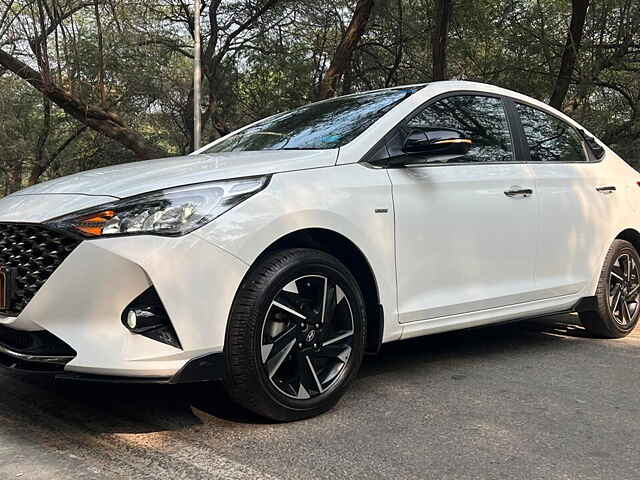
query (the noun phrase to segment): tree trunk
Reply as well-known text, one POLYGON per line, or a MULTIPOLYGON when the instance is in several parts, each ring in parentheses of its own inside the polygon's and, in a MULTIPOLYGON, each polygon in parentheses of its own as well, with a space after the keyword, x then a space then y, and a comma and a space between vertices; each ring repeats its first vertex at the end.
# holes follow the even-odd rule
POLYGON ((431 41, 432 45, 432 77, 433 81, 448 80, 447 57, 447 51, 450 21, 453 8, 453 0, 436 0, 434 16, 434 27, 432 31, 431 41))
POLYGON ((353 16, 347 29, 335 53, 330 66, 323 78, 320 87, 319 97, 322 99, 330 98, 336 95, 336 88, 338 83, 350 66, 353 53, 366 29, 372 8, 374 4, 374 0, 358 0, 353 16))
POLYGON ((98 64, 98 73, 97 84, 100 96, 100 104, 103 108, 107 106, 106 95, 104 63, 103 36, 101 18, 99 6, 99 2, 96 0, 94 3, 95 14, 98 42, 98 56, 97 60, 98 64))
POLYGON ((117 115, 101 108, 85 104, 82 100, 66 92, 52 82, 45 82, 41 74, 26 64, 0 49, 0 65, 11 71, 26 81, 45 96, 83 124, 104 135, 118 142, 135 153, 139 159, 148 159, 166 156, 166 152, 157 146, 148 141, 137 132, 127 127, 117 115))
POLYGON ((559 72, 549 104, 560 110, 567 94, 582 39, 586 16, 590 0, 573 0, 571 21, 562 58, 559 72))

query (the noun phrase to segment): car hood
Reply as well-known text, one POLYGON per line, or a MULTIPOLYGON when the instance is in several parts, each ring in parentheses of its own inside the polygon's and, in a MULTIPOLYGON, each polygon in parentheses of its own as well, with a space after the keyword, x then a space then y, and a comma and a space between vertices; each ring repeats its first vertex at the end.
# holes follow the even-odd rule
POLYGON ((324 167, 335 165, 338 149, 331 150, 314 150, 298 151, 288 150, 226 153, 193 155, 135 162, 92 170, 41 183, 23 190, 10 196, 61 194, 76 194, 98 196, 107 196, 121 198, 161 189, 203 182, 305 169, 324 167))

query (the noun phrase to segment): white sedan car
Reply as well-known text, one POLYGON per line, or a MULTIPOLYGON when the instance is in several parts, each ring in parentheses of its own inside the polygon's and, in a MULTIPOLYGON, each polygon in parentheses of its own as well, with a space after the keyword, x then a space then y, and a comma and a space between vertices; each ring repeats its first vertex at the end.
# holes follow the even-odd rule
POLYGON ((223 137, 189 156, 133 163, 85 172, 34 186, 0 200, 0 364, 13 369, 50 372, 59 377, 84 380, 175 383, 222 379, 233 400, 260 414, 281 422, 317 415, 333 406, 356 377, 365 352, 377 352, 383 343, 422 335, 559 312, 577 311, 585 328, 596 337, 625 337, 638 323, 640 290, 640 175, 576 122, 541 102, 508 90, 482 84, 452 81, 385 89, 335 98, 267 118, 223 137))

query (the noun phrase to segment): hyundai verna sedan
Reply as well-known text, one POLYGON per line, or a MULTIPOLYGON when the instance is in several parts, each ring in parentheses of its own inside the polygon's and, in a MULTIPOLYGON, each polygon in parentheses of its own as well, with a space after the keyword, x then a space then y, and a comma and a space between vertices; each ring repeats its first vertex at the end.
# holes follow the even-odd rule
POLYGON ((12 369, 50 372, 64 379, 177 383, 221 379, 233 399, 256 413, 282 422, 318 415, 335 404, 355 378, 365 352, 377 352, 381 344, 422 335, 559 312, 577 311, 585 328, 596 337, 625 337, 638 322, 640 291, 640 175, 575 121, 534 99, 493 86, 455 81, 377 90, 319 102, 262 120, 223 137, 189 156, 133 163, 85 172, 34 186, 0 200, 0 363, 12 369))

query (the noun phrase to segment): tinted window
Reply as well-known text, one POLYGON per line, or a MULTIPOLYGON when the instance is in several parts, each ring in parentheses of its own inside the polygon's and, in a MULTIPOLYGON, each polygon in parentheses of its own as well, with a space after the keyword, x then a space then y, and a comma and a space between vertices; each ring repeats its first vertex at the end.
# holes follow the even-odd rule
POLYGON ((516 104, 529 148, 532 161, 573 162, 582 162, 587 160, 583 147, 581 138, 575 129, 563 121, 540 110, 521 104, 516 104))
POLYGON ((267 119, 212 146, 206 152, 254 151, 259 150, 284 150, 329 149, 342 146, 354 139, 392 108, 418 89, 393 89, 341 97, 308 105, 267 119))
POLYGON ((455 162, 489 162, 514 161, 512 142, 509 127, 502 100, 490 97, 464 95, 446 98, 436 102, 423 110, 408 123, 410 127, 455 129, 463 133, 465 137, 471 139, 473 143, 467 154, 452 158, 444 158, 440 161, 455 162))

